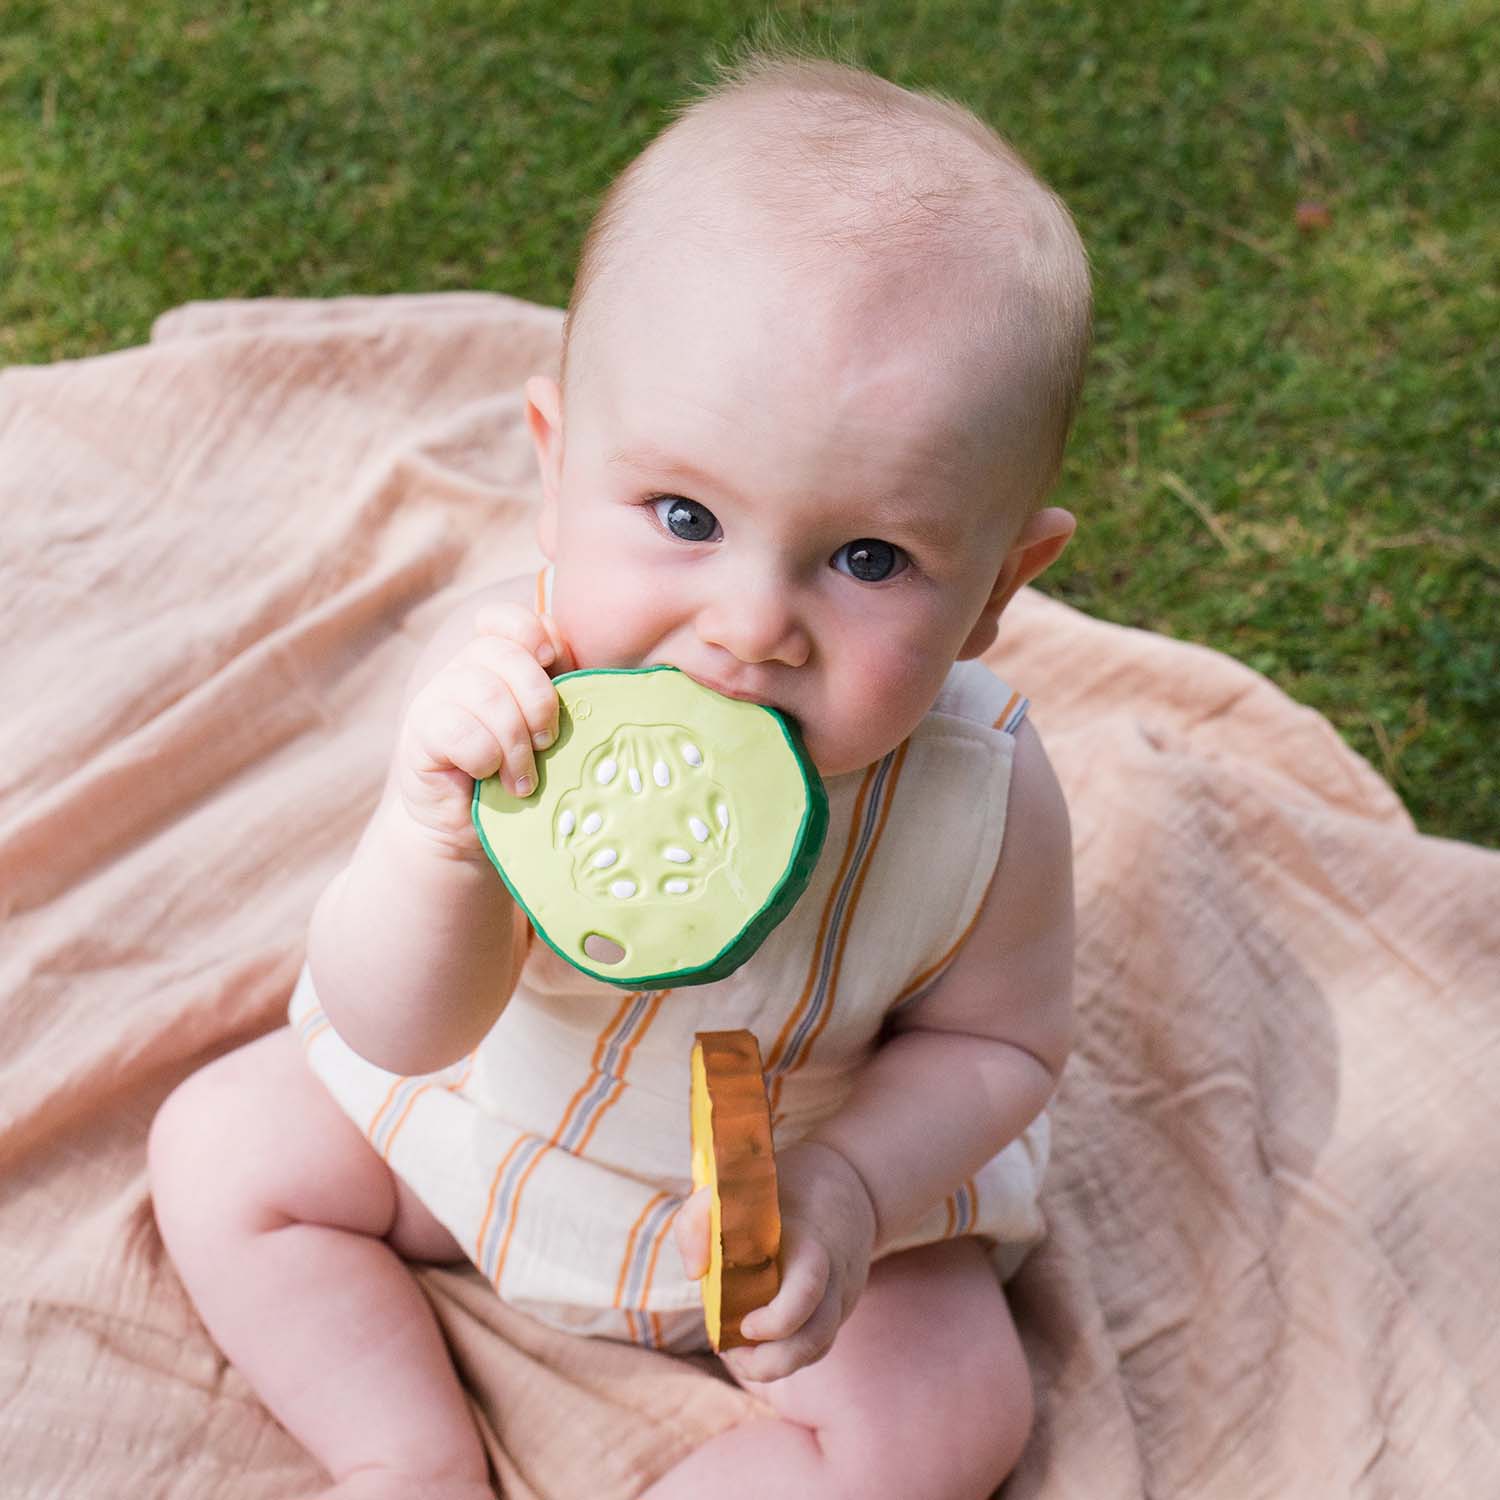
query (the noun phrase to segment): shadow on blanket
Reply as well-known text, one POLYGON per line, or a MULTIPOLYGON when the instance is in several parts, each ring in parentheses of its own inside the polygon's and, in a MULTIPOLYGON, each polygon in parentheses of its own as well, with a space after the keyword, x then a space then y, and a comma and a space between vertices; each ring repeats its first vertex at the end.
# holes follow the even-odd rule
MULTIPOLYGON (((197 1063, 280 1022, 313 899, 348 851, 382 777, 400 684, 424 636, 466 588, 535 563, 533 471, 522 418, 521 379, 556 362, 557 312, 481 295, 191 306, 166 316, 147 349, 0 376, 5 722, 0 732, 0 1169, 0 1467, 8 1496, 271 1497, 315 1482, 317 1473, 215 1353, 163 1258, 146 1195, 142 1145, 156 1103, 197 1063)), ((1010 1497, 1481 1495, 1500 1475, 1500 1335, 1500 1178, 1492 1159, 1500 1075, 1500 855, 1416 835, 1394 796, 1319 718, 1222 655, 1095 622, 1031 592, 1008 615, 995 662, 1029 694, 1073 806, 1080 901, 1080 1041, 1057 1102, 1048 1238, 1011 1285, 1039 1384, 1040 1419, 1010 1497)), ((474 1274, 423 1272, 510 1497, 625 1499, 702 1438, 745 1415, 749 1398, 699 1367, 627 1347, 570 1342, 501 1307, 474 1274)))

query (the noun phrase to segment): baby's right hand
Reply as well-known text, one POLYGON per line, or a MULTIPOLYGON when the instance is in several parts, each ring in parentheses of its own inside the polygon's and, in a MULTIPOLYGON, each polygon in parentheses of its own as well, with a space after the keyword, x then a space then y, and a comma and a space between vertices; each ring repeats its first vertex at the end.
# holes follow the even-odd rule
POLYGON ((499 773, 508 789, 523 797, 536 787, 534 751, 552 743, 558 728, 558 698, 548 673, 571 670, 567 649, 549 618, 521 605, 507 603, 485 606, 475 615, 473 636, 410 700, 397 745, 396 784, 408 816, 459 854, 471 857, 481 849, 469 818, 474 782, 499 773))

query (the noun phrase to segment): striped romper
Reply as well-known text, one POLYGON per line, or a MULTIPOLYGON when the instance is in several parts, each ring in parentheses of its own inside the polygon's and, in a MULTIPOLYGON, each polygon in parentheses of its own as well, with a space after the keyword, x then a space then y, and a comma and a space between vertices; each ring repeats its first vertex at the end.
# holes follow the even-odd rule
MULTIPOLYGON (((686 1278, 671 1240, 671 1222, 690 1190, 689 1063, 696 1030, 746 1027, 756 1033, 766 1065, 777 1143, 791 1142, 839 1108, 891 1011, 928 991, 956 953, 989 886, 1003 837, 1014 738, 1027 704, 977 662, 960 662, 952 671, 936 704, 909 738, 875 765, 827 781, 831 820, 822 856, 800 901, 748 962, 719 983, 677 990, 627 991, 590 979, 535 941, 509 1005, 473 1054, 438 1072, 410 1078, 388 1073, 360 1059, 331 1029, 304 968, 289 1009, 312 1069, 396 1173, 416 1192, 507 1302, 555 1327, 682 1352, 707 1348, 697 1283, 686 1278)), ((1002 1276, 1012 1271, 1042 1230, 1037 1200, 1050 1134, 1044 1114, 891 1250, 965 1234, 984 1237, 1002 1276)))

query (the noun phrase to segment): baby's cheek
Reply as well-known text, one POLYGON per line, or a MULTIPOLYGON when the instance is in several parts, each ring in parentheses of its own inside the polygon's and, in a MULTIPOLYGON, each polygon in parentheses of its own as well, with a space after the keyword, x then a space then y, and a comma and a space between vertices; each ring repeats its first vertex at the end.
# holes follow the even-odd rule
POLYGON ((570 646, 579 668, 600 668, 633 664, 627 660, 630 646, 630 612, 617 606, 606 581, 598 580, 596 587, 572 586, 565 592, 559 589, 554 597, 554 618, 561 633, 570 646))
MULTIPOLYGON (((650 659, 678 621, 681 612, 677 594, 669 580, 658 577, 625 554, 617 567, 602 566, 592 555, 583 566, 576 561, 565 582, 560 575, 554 591, 554 616, 573 649, 580 667, 636 667, 650 659)), ((600 555, 609 556, 610 548, 601 546, 600 555)))
POLYGON ((946 675, 946 665, 939 671, 931 661, 900 656, 853 659, 838 671, 822 734, 809 736, 809 748, 825 775, 861 768, 875 762, 907 738, 928 711, 946 675))
POLYGON ((941 687, 952 664, 947 657, 940 658, 917 642, 903 650, 895 649, 869 655, 862 664, 868 702, 900 724, 892 723, 892 732, 903 740, 927 712, 941 687))

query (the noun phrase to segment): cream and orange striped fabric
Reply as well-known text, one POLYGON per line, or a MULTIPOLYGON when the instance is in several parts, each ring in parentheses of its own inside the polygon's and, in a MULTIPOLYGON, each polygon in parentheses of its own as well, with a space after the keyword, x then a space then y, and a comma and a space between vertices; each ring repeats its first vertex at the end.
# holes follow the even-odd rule
MULTIPOLYGON (((804 897, 748 963, 720 983, 680 990, 625 991, 591 980, 536 943, 509 1007, 475 1054, 435 1074, 403 1079, 353 1055, 328 1025, 305 972, 290 1007, 311 1065, 385 1159, 423 1198, 506 1300, 555 1326, 679 1351, 706 1347, 697 1285, 685 1277, 671 1239, 671 1223, 690 1187, 688 1111, 690 1046, 696 1030, 750 1027, 762 1044, 779 1144, 794 1139, 838 1108, 891 1009, 926 994, 961 947, 992 876, 1003 834, 1015 733, 1028 705, 978 663, 958 664, 933 710, 908 740, 874 766, 829 781, 830 827, 823 854, 804 897)), ((1011 1270, 1041 1231, 1036 1199, 1048 1149, 1045 1117, 929 1214, 903 1246, 969 1233, 988 1237, 1002 1274, 1011 1270)))

